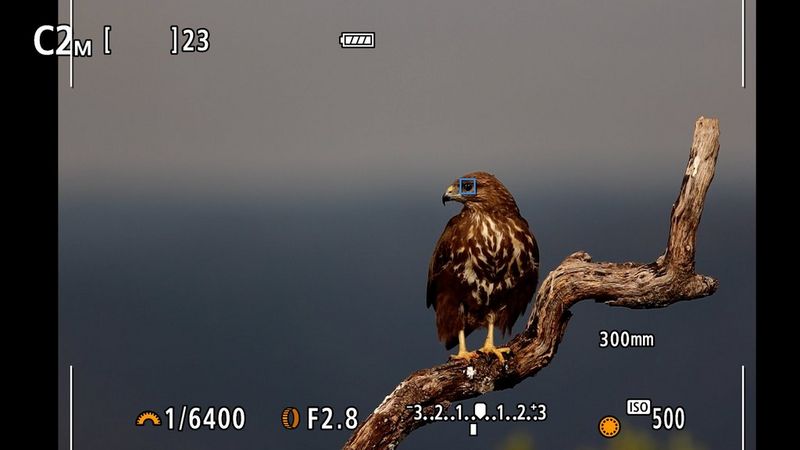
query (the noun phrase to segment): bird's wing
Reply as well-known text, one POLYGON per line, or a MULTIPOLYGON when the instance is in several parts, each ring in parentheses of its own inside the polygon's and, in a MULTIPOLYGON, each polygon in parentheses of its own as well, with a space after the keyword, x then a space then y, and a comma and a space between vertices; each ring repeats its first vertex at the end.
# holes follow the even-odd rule
POLYGON ((439 288, 437 282, 442 272, 450 266, 452 262, 452 237, 457 225, 458 215, 451 218, 437 242, 429 264, 427 283, 427 307, 434 306, 436 309, 436 299, 439 292, 439 288))

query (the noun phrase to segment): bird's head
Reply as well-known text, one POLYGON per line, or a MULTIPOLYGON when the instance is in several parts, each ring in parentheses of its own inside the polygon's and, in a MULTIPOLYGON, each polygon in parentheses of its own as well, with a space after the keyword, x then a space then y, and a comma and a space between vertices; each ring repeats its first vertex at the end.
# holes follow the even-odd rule
POLYGON ((502 208, 504 207, 516 209, 516 204, 511 194, 503 184, 492 174, 485 172, 471 172, 458 178, 451 184, 447 188, 442 197, 443 204, 449 201, 455 201, 463 204, 468 208, 478 208, 483 209, 490 208, 502 208))

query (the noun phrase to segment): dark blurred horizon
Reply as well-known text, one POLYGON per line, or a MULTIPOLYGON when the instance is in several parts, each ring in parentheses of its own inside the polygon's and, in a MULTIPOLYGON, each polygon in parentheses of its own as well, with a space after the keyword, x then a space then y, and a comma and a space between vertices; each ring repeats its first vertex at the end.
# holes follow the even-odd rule
MULTIPOLYGON (((440 206, 435 196, 424 203, 410 200, 384 204, 379 199, 345 206, 313 204, 282 206, 148 200, 122 202, 98 197, 92 201, 61 198, 60 347, 62 365, 74 364, 76 376, 76 434, 84 448, 338 448, 348 435, 342 431, 285 431, 277 418, 283 406, 331 405, 339 411, 356 405, 364 418, 410 371, 444 362, 448 354, 436 339, 432 312, 423 306, 427 261, 438 233, 457 208, 440 206), (184 403, 207 405, 242 405, 247 409, 248 426, 242 432, 172 432, 136 429, 130 423, 138 410, 184 403)), ((651 397, 655 404, 683 405, 687 411, 687 432, 710 448, 731 448, 738 440, 739 364, 754 364, 754 244, 743 244, 754 232, 754 197, 745 193, 718 192, 712 184, 698 238, 697 271, 719 278, 721 287, 714 296, 657 310, 636 311, 583 302, 573 307, 574 316, 556 358, 541 373, 513 389, 481 397, 487 403, 547 402, 551 416, 547 422, 526 427, 514 424, 481 424, 479 439, 468 437, 464 426, 440 423, 416 431, 402 444, 405 449, 430 448, 443 440, 469 448, 492 446, 511 430, 531 432, 539 448, 572 448, 601 442, 593 426, 603 414, 623 415, 625 398, 651 397), (623 329, 657 336, 654 349, 597 349, 599 329, 623 329)), ((519 191, 515 194, 541 245, 543 276, 571 251, 586 250, 598 261, 651 261, 664 249, 673 192, 649 193, 645 199, 611 198, 600 204, 580 197, 554 198, 519 191)), ((623 417, 623 422, 648 427, 648 419, 623 417)), ((652 433, 654 440, 668 439, 670 432, 652 433)), ((530 308, 513 329, 516 334, 522 328, 530 308)), ((483 338, 480 331, 469 339, 473 347, 483 338)))

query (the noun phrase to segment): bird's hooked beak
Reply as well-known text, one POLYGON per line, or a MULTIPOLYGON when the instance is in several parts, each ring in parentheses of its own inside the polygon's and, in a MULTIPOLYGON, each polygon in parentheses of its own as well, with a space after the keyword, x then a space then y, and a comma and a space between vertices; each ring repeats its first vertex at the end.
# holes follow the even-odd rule
POLYGON ((445 192, 442 197, 442 204, 445 205, 447 201, 451 201, 456 200, 460 197, 458 193, 458 189, 454 186, 450 185, 445 192))

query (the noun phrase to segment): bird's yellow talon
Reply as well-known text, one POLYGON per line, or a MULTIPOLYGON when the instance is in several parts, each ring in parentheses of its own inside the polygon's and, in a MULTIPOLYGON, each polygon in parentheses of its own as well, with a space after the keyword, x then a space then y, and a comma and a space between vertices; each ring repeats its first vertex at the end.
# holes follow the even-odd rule
POLYGON ((493 345, 485 345, 477 351, 486 354, 494 354, 498 359, 501 363, 505 362, 504 353, 510 353, 511 349, 507 347, 496 347, 493 345))

